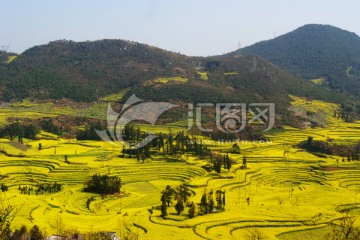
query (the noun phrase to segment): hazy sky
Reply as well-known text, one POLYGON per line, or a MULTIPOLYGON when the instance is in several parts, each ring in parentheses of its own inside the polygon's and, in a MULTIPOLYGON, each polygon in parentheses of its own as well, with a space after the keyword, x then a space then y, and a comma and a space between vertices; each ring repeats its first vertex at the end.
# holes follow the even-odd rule
POLYGON ((9 51, 20 53, 35 45, 45 44, 52 40, 65 39, 79 41, 94 40, 107 38, 131 40, 156 46, 164 49, 183 53, 189 55, 198 55, 205 56, 225 53, 237 49, 240 41, 242 47, 252 44, 258 41, 269 39, 295 29, 305 24, 312 23, 330 24, 356 33, 360 36, 360 1, 356 0, 219 0, 132 0, 125 1, 102 0, 0 0, 0 46, 10 45, 9 51))

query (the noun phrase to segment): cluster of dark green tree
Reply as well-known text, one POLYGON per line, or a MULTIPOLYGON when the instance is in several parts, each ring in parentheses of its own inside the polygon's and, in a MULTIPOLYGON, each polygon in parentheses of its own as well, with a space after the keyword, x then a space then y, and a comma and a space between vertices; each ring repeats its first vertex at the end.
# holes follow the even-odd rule
POLYGON ((357 120, 357 116, 360 115, 360 102, 357 104, 346 102, 347 103, 342 102, 340 106, 340 111, 334 111, 334 117, 336 117, 345 121, 346 122, 353 122, 356 118, 357 120))
POLYGON ((195 206, 193 202, 189 203, 189 199, 194 193, 189 188, 184 185, 181 185, 175 189, 168 185, 162 192, 161 199, 160 199, 162 203, 161 208, 161 216, 164 217, 168 214, 167 212, 167 208, 170 207, 176 200, 176 203, 174 207, 178 214, 179 215, 185 210, 185 206, 186 207, 190 208, 188 212, 191 219, 194 216, 195 206))
POLYGON ((143 133, 139 127, 135 128, 135 126, 131 124, 126 124, 123 130, 123 139, 130 142, 138 142, 141 140, 139 139, 143 139, 146 137, 145 134, 146 133, 143 133))
POLYGON ((0 138, 8 138, 11 140, 17 139, 19 143, 23 143, 23 138, 25 138, 34 139, 39 132, 40 132, 40 128, 38 125, 31 123, 23 123, 17 122, 5 126, 2 128, 0 128, 0 138))
MULTIPOLYGON (((264 136, 262 132, 261 133, 262 128, 249 125, 247 125, 242 131, 235 133, 228 133, 216 130, 210 133, 204 133, 204 136, 208 136, 211 139, 215 141, 234 141, 238 139, 253 141, 268 141, 268 139, 264 136)), ((285 122, 285 118, 291 118, 291 115, 287 116, 287 114, 286 113, 283 117, 283 121, 285 122)))
POLYGON ((135 147, 131 147, 126 149, 127 148, 123 147, 122 152, 124 158, 127 153, 131 159, 134 156, 136 156, 137 160, 142 160, 144 164, 144 162, 146 158, 150 158, 151 156, 150 149, 158 146, 158 144, 159 144, 157 139, 153 139, 150 141, 146 140, 147 135, 143 132, 141 130, 139 127, 135 128, 133 124, 129 124, 124 127, 122 134, 124 140, 130 142, 130 143, 135 145, 135 147), (139 146, 135 144, 138 144, 143 141, 144 145, 139 146))
POLYGON ((52 118, 44 118, 40 120, 39 124, 42 130, 58 135, 62 135, 63 131, 62 127, 56 124, 52 118))
POLYGON ((17 138, 18 142, 22 143, 23 142, 23 138, 34 139, 35 139, 37 134, 42 130, 58 135, 62 135, 62 127, 55 124, 53 119, 51 118, 45 118, 41 119, 36 119, 38 120, 20 122, 18 121, 4 126, 4 127, 0 128, 0 137, 3 138, 8 138, 11 140, 13 140, 17 138))
POLYGON ((360 154, 360 143, 359 143, 355 145, 344 145, 332 144, 330 139, 329 141, 331 142, 327 142, 318 140, 314 140, 313 137, 309 136, 307 140, 299 143, 299 147, 311 152, 318 153, 348 157, 348 160, 359 160, 360 154))
POLYGON ((215 212, 216 211, 223 211, 225 210, 225 206, 226 200, 225 191, 224 191, 220 189, 216 190, 214 195, 214 193, 212 189, 207 194, 206 189, 204 194, 202 195, 199 210, 199 215, 201 215, 215 212), (215 202, 214 200, 215 197, 215 202), (216 200, 216 205, 215 203, 216 200))
POLYGON ((41 240, 45 239, 46 235, 45 237, 42 231, 41 231, 37 225, 34 225, 30 230, 29 232, 26 227, 24 225, 19 228, 21 229, 16 229, 12 234, 10 233, 6 238, 2 238, 2 239, 20 240, 41 240))
POLYGON ((115 176, 111 176, 96 174, 94 175, 93 175, 91 180, 90 180, 85 184, 84 189, 85 192, 89 192, 101 194, 110 194, 119 193, 121 188, 121 180, 119 177, 115 176))
POLYGON ((216 173, 218 173, 219 177, 220 177, 221 170, 222 166, 229 171, 232 165, 232 161, 229 156, 228 154, 221 155, 219 154, 211 154, 211 160, 213 163, 213 167, 216 173), (213 160, 214 156, 216 158, 213 160))
POLYGON ((206 144, 203 144, 201 138, 200 140, 195 137, 191 138, 183 132, 179 132, 174 137, 172 133, 167 134, 161 133, 158 134, 157 137, 148 142, 143 142, 144 144, 139 147, 135 145, 139 142, 147 139, 144 138, 148 135, 142 132, 140 128, 135 128, 131 126, 125 127, 124 133, 124 139, 133 143, 136 147, 123 148, 122 152, 124 158, 126 153, 130 158, 136 156, 138 160, 142 159, 143 160, 152 156, 150 155, 157 152, 161 152, 168 155, 177 156, 178 154, 191 153, 200 157, 210 156, 210 151, 206 144))
POLYGON ((8 186, 6 184, 2 183, 0 187, 1 192, 4 192, 8 191, 8 186))
POLYGON ((152 146, 152 145, 151 141, 150 143, 144 145, 140 147, 134 148, 127 148, 123 147, 122 154, 124 158, 126 153, 131 159, 134 156, 136 156, 137 160, 138 161, 142 160, 142 164, 148 158, 152 157, 151 156, 150 150, 152 146))
POLYGON ((38 184, 35 189, 31 186, 19 186, 18 189, 20 194, 25 194, 29 195, 33 194, 38 195, 50 193, 50 194, 54 193, 59 192, 62 190, 62 185, 56 182, 53 184, 38 184))
MULTIPOLYGON (((168 209, 172 204, 179 216, 185 209, 185 207, 188 207, 188 214, 189 218, 195 217, 196 211, 196 205, 194 202, 190 202, 189 199, 193 194, 193 193, 190 189, 183 185, 181 185, 175 189, 168 185, 165 190, 162 191, 161 199, 161 215, 163 218, 167 216, 168 212, 167 213, 168 209)), ((209 193, 205 192, 203 195, 199 204, 199 215, 201 215, 215 212, 216 211, 224 211, 226 200, 225 191, 219 189, 214 193, 212 189, 209 193)))
POLYGON ((81 130, 77 131, 76 136, 77 140, 101 140, 100 136, 97 134, 95 130, 106 130, 106 128, 99 120, 98 122, 86 124, 85 128, 81 130))

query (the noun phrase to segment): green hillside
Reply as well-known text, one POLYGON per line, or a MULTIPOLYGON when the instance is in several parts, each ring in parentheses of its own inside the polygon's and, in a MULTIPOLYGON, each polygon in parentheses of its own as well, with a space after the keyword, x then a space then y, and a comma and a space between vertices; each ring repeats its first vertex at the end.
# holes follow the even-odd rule
POLYGON ((356 97, 360 97, 360 37, 353 33, 328 25, 309 24, 299 28, 291 32, 271 40, 260 42, 248 47, 243 48, 232 53, 229 55, 246 54, 254 54, 263 57, 268 60, 295 75, 309 80, 323 78, 326 80, 322 85, 327 86, 336 91, 349 93, 356 97))
POLYGON ((129 96, 134 93, 145 99, 180 102, 214 102, 273 102, 277 104, 277 113, 282 114, 287 113, 287 108, 289 104, 288 94, 320 99, 333 102, 341 102, 345 99, 340 95, 305 82, 280 69, 262 58, 249 56, 190 57, 166 51, 150 46, 133 42, 118 40, 103 40, 92 42, 76 42, 62 40, 31 48, 3 66, 0 84, 1 100, 6 101, 28 99, 42 100, 67 98, 74 101, 97 102, 107 96, 128 90, 124 97, 129 96), (207 81, 203 80, 206 73, 207 81))

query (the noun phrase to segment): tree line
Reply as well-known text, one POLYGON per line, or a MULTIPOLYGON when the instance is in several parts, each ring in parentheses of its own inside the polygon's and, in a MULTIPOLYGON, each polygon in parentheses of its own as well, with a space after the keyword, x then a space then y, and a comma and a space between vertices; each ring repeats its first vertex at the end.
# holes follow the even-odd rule
POLYGON ((31 186, 19 186, 18 189, 20 194, 24 194, 29 195, 33 194, 38 195, 49 193, 51 194, 53 193, 60 192, 62 189, 62 185, 57 183, 58 182, 54 182, 54 184, 38 184, 35 189, 31 186))
POLYGON ((358 144, 354 145, 345 145, 331 144, 332 140, 330 138, 326 141, 314 140, 312 136, 309 136, 307 140, 303 141, 298 144, 299 147, 307 150, 311 152, 340 156, 345 157, 347 157, 349 161, 352 160, 360 160, 360 141, 358 144))
POLYGON ((31 124, 25 123, 16 122, 8 125, 6 125, 2 128, 0 128, 0 138, 8 138, 12 141, 17 138, 17 139, 19 143, 23 143, 23 138, 35 139, 36 135, 40 132, 40 128, 37 124, 29 123, 31 124))

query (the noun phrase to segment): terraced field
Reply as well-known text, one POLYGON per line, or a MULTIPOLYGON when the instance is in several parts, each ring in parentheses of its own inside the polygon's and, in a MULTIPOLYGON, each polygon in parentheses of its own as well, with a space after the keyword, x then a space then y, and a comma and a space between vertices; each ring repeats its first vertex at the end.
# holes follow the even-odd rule
MULTIPOLYGON (((120 153, 121 147, 115 147, 104 142, 78 141, 71 139, 42 139, 37 141, 25 139, 23 145, 17 144, 5 139, 0 139, 0 183, 6 183, 9 187, 9 191, 5 193, 11 203, 22 207, 13 224, 14 229, 23 224, 30 226, 36 224, 48 233, 54 233, 57 221, 61 219, 67 228, 76 228, 82 231, 98 230, 115 231, 120 235, 127 231, 138 234, 140 239, 248 239, 256 230, 267 239, 324 239, 325 234, 331 229, 327 225, 333 220, 340 217, 342 209, 350 209, 358 216, 360 203, 360 161, 342 162, 342 157, 336 156, 319 157, 298 148, 297 144, 312 135, 314 139, 326 141, 329 137, 336 144, 354 144, 360 140, 360 123, 345 123, 333 117, 332 112, 338 106, 315 101, 310 104, 304 100, 295 98, 294 105, 298 111, 325 112, 324 126, 317 128, 296 129, 289 127, 271 132, 267 136, 271 141, 267 143, 239 142, 242 154, 228 154, 234 162, 230 171, 223 169, 220 177, 214 172, 207 172, 202 166, 210 162, 208 158, 200 159, 190 154, 176 157, 157 155, 143 163, 133 158, 122 158, 120 153), (174 187, 185 183, 195 194, 189 200, 199 204, 202 195, 205 191, 221 189, 226 192, 226 201, 225 210, 205 215, 198 215, 198 209, 195 218, 188 219, 188 208, 179 216, 172 205, 168 210, 168 215, 165 219, 160 216, 160 200, 161 192, 168 184, 174 187), (122 192, 118 195, 104 197, 82 191, 84 182, 90 179, 96 173, 122 177, 122 192), (19 193, 18 186, 35 186, 40 183, 55 183, 63 184, 63 190, 59 193, 40 195, 25 195, 19 193), (240 168, 244 154, 246 155, 248 168, 244 169, 240 168), (86 200, 92 196, 96 198, 87 209, 86 200), (71 164, 64 163, 65 154, 68 158, 71 164), (37 147, 40 142, 43 146, 40 152, 37 147), (152 215, 148 210, 155 206, 152 215)), ((210 148, 215 152, 228 151, 231 147, 232 143, 219 143, 208 141, 210 148)), ((161 128, 152 127, 151 131, 170 131, 167 127, 161 128)), ((47 132, 39 136, 48 136, 47 132)), ((181 129, 180 123, 176 129, 181 129)))

